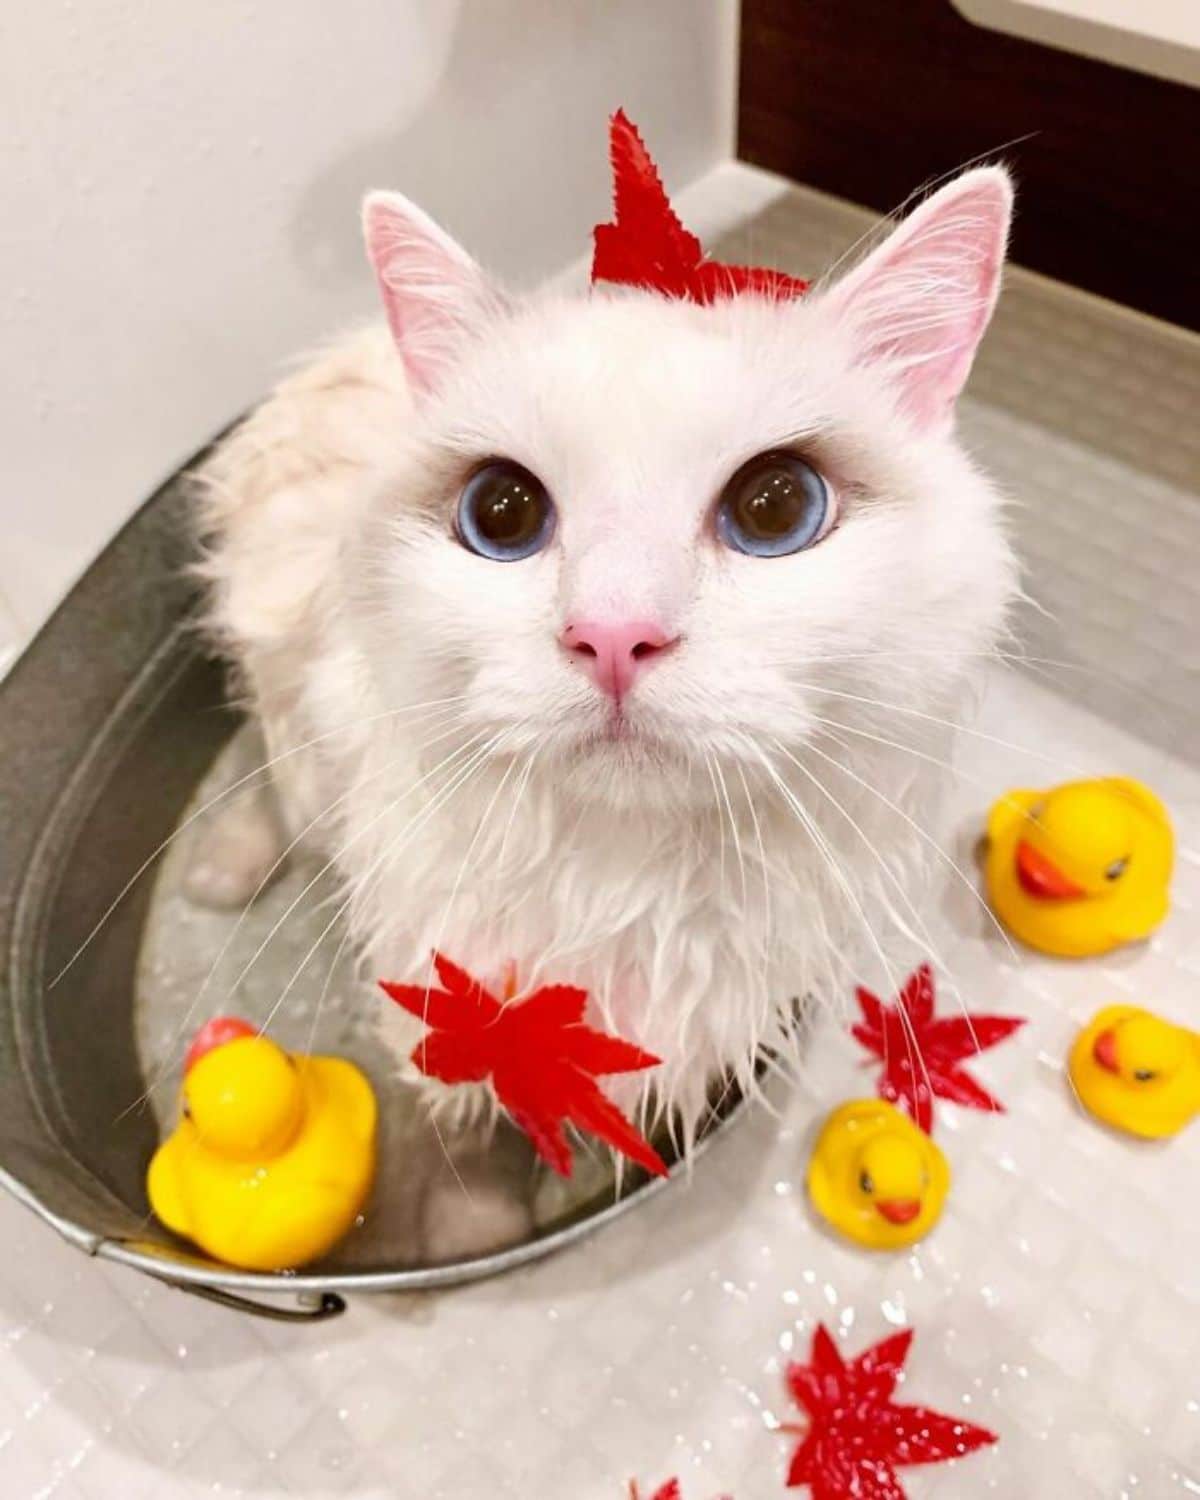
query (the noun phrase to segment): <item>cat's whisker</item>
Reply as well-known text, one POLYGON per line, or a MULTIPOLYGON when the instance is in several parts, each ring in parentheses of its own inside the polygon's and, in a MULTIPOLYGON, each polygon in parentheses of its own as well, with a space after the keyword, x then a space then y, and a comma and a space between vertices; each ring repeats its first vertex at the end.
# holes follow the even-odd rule
MULTIPOLYGON (((899 806, 864 779, 859 777, 835 758, 827 755, 810 741, 806 747, 863 786, 865 790, 883 802, 907 822, 924 842, 928 843, 941 858, 947 862, 981 908, 1008 949, 1011 957, 1018 966, 1025 962, 1024 957, 1014 947, 1007 933, 999 923, 981 894, 958 864, 936 841, 899 806)), ((946 969, 950 991, 962 1012, 977 1053, 981 1050, 965 998, 953 972, 946 969)), ((850 748, 837 734, 829 737, 849 754, 850 748)))
POLYGON ((340 938, 330 962, 314 1010, 308 1033, 305 1049, 305 1053, 312 1053, 322 1012, 335 974, 344 952, 352 936, 351 930, 348 926, 340 938))
POLYGON ((316 872, 276 921, 251 957, 240 971, 227 992, 223 1004, 227 1003, 240 988, 251 970, 286 923, 308 895, 337 864, 351 848, 356 845, 409 796, 418 790, 435 774, 459 757, 469 752, 485 735, 486 731, 479 731, 464 744, 457 747, 432 770, 421 776, 398 796, 390 801, 372 818, 346 841, 316 872))
MULTIPOLYGON (((469 861, 482 834, 482 830, 492 809, 502 793, 518 763, 514 757, 506 768, 485 809, 462 864, 436 937, 432 944, 432 951, 440 951, 442 945, 449 909, 455 899, 469 861)), ((396 917, 373 929, 373 941, 380 943, 391 934, 400 919, 396 917)), ((524 720, 501 731, 501 738, 497 743, 502 744, 518 735, 525 726, 524 720)), ((434 974, 431 952, 430 966, 427 975, 426 990, 432 985, 434 974)))
POLYGON ((71 956, 47 985, 48 990, 54 989, 91 944, 112 915, 143 875, 175 841, 208 812, 244 789, 254 790, 247 785, 288 759, 341 734, 348 733, 384 719, 394 718, 439 704, 463 701, 464 694, 377 713, 336 727, 279 753, 244 775, 193 812, 145 858, 124 885, 71 956))
POLYGON ((888 980, 898 989, 893 969, 862 905, 861 901, 812 815, 804 806, 762 749, 751 741, 747 741, 770 779, 817 849, 830 873, 842 890, 862 926, 888 980))
POLYGON ((995 797, 994 787, 982 778, 966 771, 950 760, 923 749, 861 727, 812 713, 811 720, 827 728, 874 742, 886 747, 902 751, 918 759, 950 772, 953 776, 983 791, 997 803, 1007 807, 1025 819, 1029 819, 1029 811, 1027 807, 1007 794, 995 797))
MULTIPOLYGON (((473 778, 488 757, 522 727, 518 725, 497 734, 472 757, 472 762, 456 771, 448 784, 439 789, 423 813, 413 818, 367 871, 344 903, 340 906, 275 1003, 268 1018, 268 1024, 316 950, 334 924, 343 918, 355 900, 363 900, 367 888, 382 871, 393 856, 400 851, 430 818, 473 778)), ((457 1168, 438 1123, 436 1104, 431 1103, 427 1117, 437 1143, 458 1186, 469 1204, 473 1202, 472 1195, 457 1168)), ((514 766, 514 761, 508 768, 476 831, 476 838, 514 766)), ((340 943, 326 980, 326 990, 341 950, 352 930, 348 927, 340 943)), ((433 980, 432 967, 426 981, 427 995, 433 980)), ((470 856, 470 848, 460 873, 460 878, 470 856)), ((433 947, 440 947, 440 935, 433 947)), ((380 928, 377 940, 383 935, 380 928)))
MULTIPOLYGON (((438 931, 433 943, 425 982, 426 1010, 422 1019, 428 1025, 428 1000, 435 977, 433 954, 441 950, 445 931, 462 882, 491 813, 504 790, 518 761, 510 761, 486 805, 463 859, 442 915, 438 931)), ((472 1195, 455 1166, 436 1119, 436 1110, 431 1109, 428 1118, 443 1154, 451 1168, 456 1181, 468 1203, 473 1203, 472 1195)), ((524 726, 524 722, 512 727, 512 733, 517 734, 524 726)))
MULTIPOLYGON (((335 912, 334 921, 353 907, 365 905, 369 892, 380 884, 390 871, 394 857, 403 850, 437 813, 443 809, 476 776, 493 753, 503 746, 511 731, 503 730, 496 733, 473 752, 468 761, 458 766, 441 786, 437 787, 429 802, 415 813, 405 826, 390 841, 351 884, 349 895, 335 912)), ((372 939, 376 940, 391 932, 399 919, 393 918, 372 930, 372 939)))
MULTIPOLYGON (((141 1094, 121 1111, 114 1119, 114 1125, 146 1103, 166 1079, 178 1057, 178 1050, 191 1025, 192 1019, 225 957, 249 916, 256 902, 291 853, 310 833, 344 801, 358 792, 368 783, 391 770, 407 756, 400 756, 369 776, 362 778, 326 807, 299 832, 277 858, 243 908, 212 963, 203 982, 174 1029, 172 1040, 164 1050, 161 1062, 141 1094)), ((422 748, 426 748, 458 730, 456 726, 424 743, 422 748)), ((341 850, 318 873, 313 883, 329 870, 340 854, 341 850)), ((251 963, 235 983, 232 995, 255 960, 251 963)), ((302 900, 310 885, 296 900, 302 900)), ((290 906, 281 923, 291 911, 290 906)))
POLYGON ((704 763, 712 786, 714 802, 717 812, 717 823, 720 837, 719 856, 719 884, 723 894, 725 887, 725 872, 726 850, 725 828, 715 771, 713 754, 706 748, 703 752, 704 763))
MULTIPOLYGON (((522 804, 543 746, 541 742, 535 742, 528 755, 522 776, 514 791, 512 803, 495 862, 496 874, 503 878, 508 845, 518 811, 522 804)), ((520 903, 513 910, 519 909, 520 903)))
MULTIPOLYGON (((1059 672, 1070 673, 1102 685, 1152 707, 1164 716, 1176 707, 1171 699, 1148 688, 1144 683, 1131 681, 1112 671, 1107 671, 1075 661, 994 647, 980 651, 955 653, 958 659, 964 661, 992 661, 1003 667, 1025 667, 1049 686, 1058 689, 1063 688, 1052 673, 1059 672)), ((945 651, 940 648, 902 648, 814 654, 806 655, 802 665, 838 665, 843 663, 880 660, 902 662, 912 659, 944 659, 945 651)))
MULTIPOLYGON (((934 843, 933 847, 951 864, 959 878, 975 899, 1016 964, 1022 967, 1026 962, 1025 956, 1016 948, 984 897, 948 853, 934 843)), ((852 726, 837 724, 833 721, 823 720, 821 722, 853 734, 879 741, 889 747, 911 753, 923 759, 932 759, 934 763, 949 770, 978 785, 982 783, 960 771, 949 762, 938 759, 896 740, 883 738, 852 726)), ((952 981, 951 988, 968 1023, 977 1053, 981 1050, 970 1021, 970 1015, 965 1001, 957 985, 952 981)), ((1006 798, 1001 799, 1024 816, 1028 816, 1028 810, 1021 804, 1006 798)), ((862 780, 831 757, 825 756, 836 767, 857 780, 862 780)), ((887 802, 881 793, 863 780, 864 788, 887 802)), ((817 747, 810 743, 809 748, 821 754, 817 747)), ((903 817, 903 809, 894 808, 903 817)), ((915 824, 917 833, 923 832, 915 824)))
MULTIPOLYGON (((871 925, 861 901, 846 877, 836 856, 813 818, 764 758, 764 765, 777 784, 787 803, 799 819, 822 856, 827 866, 838 881, 879 960, 890 989, 898 993, 899 987, 896 976, 871 925)), ((911 1025, 906 1025, 904 1029, 909 1066, 916 1073, 916 1055, 911 1025)), ((884 1043, 884 1063, 888 1064, 888 1044, 885 1032, 884 1043)), ((830 951, 830 944, 826 940, 825 951, 830 951)))
POLYGON ((896 813, 949 868, 978 905, 1004 943, 1010 956, 1018 965, 1024 962, 1024 956, 1020 954, 976 885, 949 852, 896 802, 889 798, 876 787, 851 769, 810 742, 806 748, 852 780, 896 813))
POLYGON ((252 908, 282 863, 298 844, 343 801, 356 790, 357 785, 325 807, 299 832, 260 881, 258 888, 242 908, 236 923, 211 964, 205 977, 174 1029, 174 1034, 163 1052, 159 1064, 142 1092, 115 1117, 113 1124, 117 1125, 149 1100, 166 1079, 177 1059, 178 1046, 190 1030, 192 1020, 220 965, 242 929, 252 908))
MULTIPOLYGON (((918 907, 873 841, 849 811, 810 768, 806 766, 781 743, 776 741, 776 747, 783 756, 805 775, 849 825, 871 854, 881 872, 890 882, 915 919, 921 935, 919 940, 902 918, 892 910, 892 919, 900 930, 920 948, 921 938, 939 970, 947 975, 955 992, 957 987, 953 971, 940 952, 918 907)), ((906 1011, 900 1005, 899 1012, 903 1026, 920 1063, 926 1086, 932 1095, 932 1085, 920 1048, 920 1043, 906 1011)))
MULTIPOLYGON (((773 743, 780 754, 800 771, 848 824, 867 849, 882 873, 896 890, 913 915, 926 942, 932 944, 928 931, 918 909, 894 870, 890 867, 870 837, 840 801, 824 784, 813 770, 792 754, 782 742, 776 739, 773 743)), ((907 921, 892 909, 889 902, 889 914, 903 936, 914 943, 921 942, 907 921)))
POLYGON ((497 854, 496 866, 498 871, 502 871, 517 812, 530 783, 538 759, 544 746, 539 742, 535 742, 528 753, 521 777, 514 791, 512 805, 497 854))
MULTIPOLYGON (((341 904, 310 947, 276 999, 259 1029, 260 1035, 267 1032, 275 1016, 327 936, 361 896, 374 875, 440 808, 466 781, 470 780, 505 735, 502 731, 477 749, 465 765, 456 768, 448 785, 440 788, 427 806, 411 820, 371 863, 353 891, 341 904)), ((373 827, 393 809, 390 805, 367 827, 373 827)))
POLYGON ((739 777, 751 820, 760 859, 762 879, 764 908, 763 939, 763 992, 767 992, 770 964, 772 929, 772 909, 769 865, 759 817, 746 775, 740 760, 735 760, 734 764, 739 777))
POLYGON ((984 162, 997 158, 999 154, 1036 137, 1041 132, 1033 130, 1009 139, 972 157, 940 174, 926 180, 910 193, 888 213, 871 224, 813 280, 812 292, 823 289, 855 254, 866 247, 873 249, 872 240, 882 241, 888 237, 914 206, 930 197, 942 186, 961 173, 984 162))
MULTIPOLYGON (((925 659, 944 660, 946 656, 945 648, 904 647, 900 648, 877 648, 849 651, 806 653, 799 665, 803 666, 879 660, 890 661, 920 660, 925 659)), ((1035 656, 1019 651, 1006 651, 998 647, 990 647, 976 651, 954 651, 955 659, 963 661, 996 661, 1000 663, 1035 664, 1066 668, 1086 672, 1093 670, 1065 659, 1035 656)), ((1092 673, 1101 676, 1108 674, 1092 673)))
MULTIPOLYGON (((223 961, 242 929, 257 901, 293 853, 322 822, 368 785, 391 772, 409 757, 410 752, 406 751, 365 776, 361 777, 324 808, 293 837, 276 858, 244 905, 235 923, 209 968, 206 976, 183 1018, 176 1039, 186 1030, 192 1016, 200 1005, 223 961)), ((459 732, 462 726, 460 715, 454 714, 454 722, 446 729, 420 744, 421 752, 459 732)), ((438 718, 453 714, 452 709, 438 710, 438 718)))
MULTIPOLYGON (((461 862, 454 882, 442 913, 432 947, 425 984, 427 998, 432 987, 435 976, 433 954, 441 950, 449 921, 466 873, 493 810, 503 793, 518 763, 514 758, 509 762, 486 804, 461 862)), ((423 1019, 427 1023, 427 1012, 423 1019)))
POLYGON ((1020 745, 1016 743, 907 705, 898 704, 817 684, 801 682, 798 686, 815 694, 857 703, 873 708, 896 713, 934 724, 993 746, 1031 757, 1081 776, 1093 774, 1086 768, 1069 763, 1032 747, 1020 745))
POLYGON ((721 803, 727 816, 739 869, 743 912, 748 905, 748 890, 746 866, 738 827, 724 775, 718 757, 715 753, 712 757, 712 767, 720 794, 721 803))

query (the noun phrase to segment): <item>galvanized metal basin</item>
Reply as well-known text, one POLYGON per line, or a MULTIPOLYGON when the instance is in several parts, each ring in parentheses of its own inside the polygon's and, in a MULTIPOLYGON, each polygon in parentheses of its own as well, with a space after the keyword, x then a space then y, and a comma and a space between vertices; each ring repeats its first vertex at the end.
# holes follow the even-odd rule
MULTIPOLYGON (((447 1286, 497 1274, 562 1249, 668 1185, 634 1177, 619 1196, 611 1183, 508 1249, 451 1263, 417 1264, 382 1243, 358 1243, 352 1256, 281 1277, 242 1272, 206 1259, 155 1223, 145 1198, 144 1173, 159 1136, 154 1112, 128 1106, 146 1090, 133 1019, 136 968, 152 899, 154 853, 177 826, 193 792, 237 727, 240 716, 224 703, 222 666, 206 654, 195 627, 200 600, 187 568, 194 556, 184 470, 155 494, 101 555, 0 685, 0 1182, 76 1246, 194 1291, 277 1316, 321 1316, 340 1310, 347 1292, 398 1291, 447 1286), (148 873, 121 894, 131 876, 148 860, 148 873), (286 1292, 290 1307, 271 1301, 286 1292)), ((714 1132, 736 1113, 741 1101, 731 1095, 714 1116, 714 1132)), ((377 1191, 387 1193, 387 1162, 377 1191)))

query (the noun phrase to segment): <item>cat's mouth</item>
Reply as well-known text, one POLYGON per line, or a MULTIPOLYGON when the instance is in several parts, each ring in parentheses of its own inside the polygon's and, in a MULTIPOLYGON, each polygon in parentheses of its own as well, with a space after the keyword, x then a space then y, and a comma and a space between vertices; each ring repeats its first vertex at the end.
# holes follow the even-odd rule
POLYGON ((603 720, 584 731, 579 739, 580 747, 586 750, 603 750, 612 747, 634 750, 654 744, 654 738, 620 709, 614 709, 603 720))
POLYGON ((607 717, 603 725, 596 734, 596 739, 602 744, 631 745, 649 738, 641 728, 631 721, 627 714, 617 706, 607 717))
POLYGON ((581 758, 593 755, 606 755, 633 762, 678 761, 680 757, 679 748, 671 738, 655 731, 642 717, 632 715, 620 707, 614 707, 604 718, 588 726, 575 738, 573 747, 581 758))

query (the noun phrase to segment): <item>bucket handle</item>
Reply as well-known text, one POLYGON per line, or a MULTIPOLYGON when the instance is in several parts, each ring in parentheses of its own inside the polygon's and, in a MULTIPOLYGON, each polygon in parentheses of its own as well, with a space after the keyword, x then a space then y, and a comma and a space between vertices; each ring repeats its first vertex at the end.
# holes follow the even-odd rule
POLYGON ((297 1323, 312 1323, 325 1322, 346 1312, 347 1304, 340 1295, 328 1291, 317 1294, 298 1293, 296 1306, 289 1306, 260 1301, 220 1288, 197 1283, 177 1281, 162 1277, 154 1277, 171 1288, 202 1298, 239 1312, 278 1321, 297 1323))

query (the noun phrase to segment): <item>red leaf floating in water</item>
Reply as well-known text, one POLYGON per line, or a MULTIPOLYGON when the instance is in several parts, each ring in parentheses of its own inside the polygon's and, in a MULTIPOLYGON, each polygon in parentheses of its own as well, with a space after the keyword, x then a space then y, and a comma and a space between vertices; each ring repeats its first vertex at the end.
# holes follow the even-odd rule
POLYGON ((894 1004, 886 1005, 863 987, 856 992, 864 1020, 852 1027, 852 1035, 884 1063, 877 1088, 880 1097, 902 1105, 927 1134, 932 1127, 934 1095, 976 1109, 1004 1113, 1004 1106, 959 1065, 965 1060, 1001 1041, 1024 1024, 1024 1018, 989 1015, 963 1015, 939 1018, 934 1014, 935 994, 932 969, 925 963, 908 978, 894 1004))
POLYGON ((610 121, 610 151, 614 180, 614 222, 595 227, 592 281, 631 285, 708 305, 721 298, 749 292, 785 299, 802 296, 809 283, 772 269, 734 266, 706 259, 699 239, 685 229, 672 208, 655 165, 633 123, 620 109, 610 121))
POLYGON ((419 1070, 448 1084, 490 1081, 497 1099, 547 1163, 563 1176, 570 1177, 573 1163, 563 1128, 567 1122, 590 1132, 655 1175, 668 1173, 662 1158, 594 1082, 597 1076, 641 1071, 659 1065, 660 1059, 623 1039, 594 1030, 583 1023, 587 992, 563 985, 544 986, 518 1002, 499 998, 440 953, 433 956, 442 990, 380 981, 388 996, 431 1028, 411 1055, 419 1070))
POLYGON ((791 1363, 786 1378, 792 1396, 810 1417, 788 1471, 788 1487, 809 1486, 814 1500, 906 1500, 894 1469, 958 1458, 997 1441, 996 1435, 981 1427, 920 1406, 895 1404, 892 1397, 913 1337, 911 1329, 889 1337, 846 1364, 825 1327, 817 1325, 809 1364, 791 1363))

